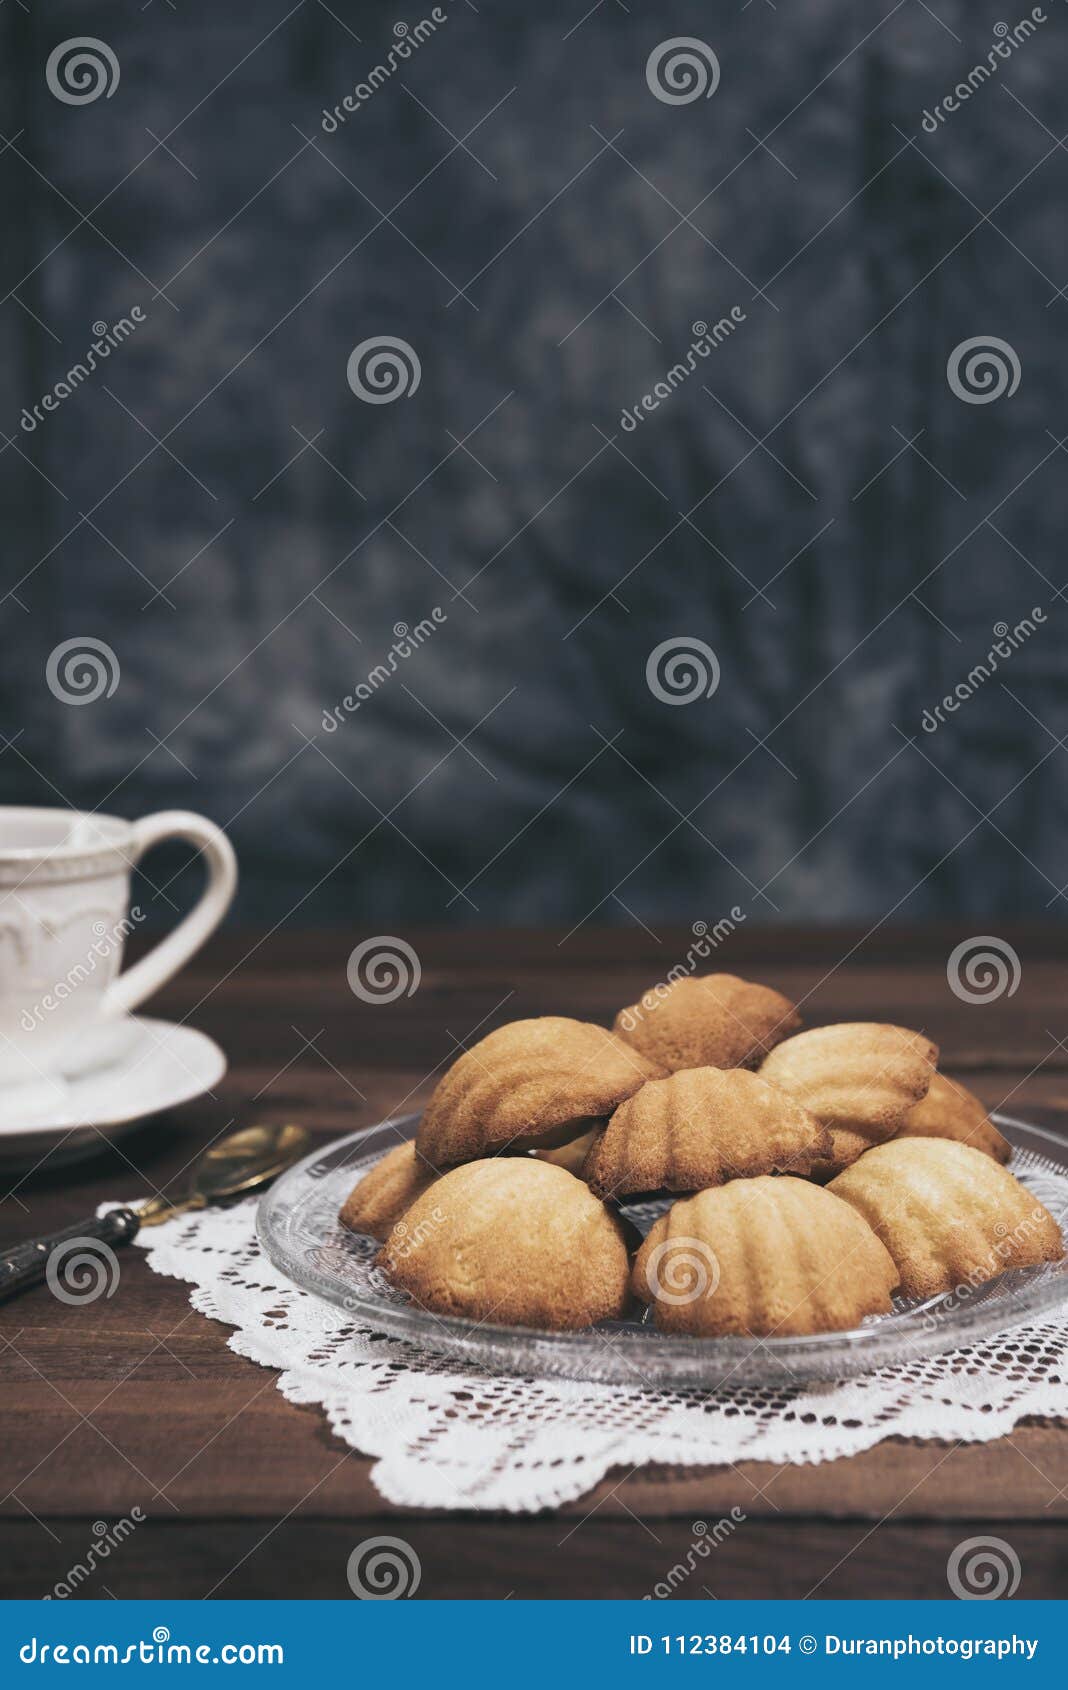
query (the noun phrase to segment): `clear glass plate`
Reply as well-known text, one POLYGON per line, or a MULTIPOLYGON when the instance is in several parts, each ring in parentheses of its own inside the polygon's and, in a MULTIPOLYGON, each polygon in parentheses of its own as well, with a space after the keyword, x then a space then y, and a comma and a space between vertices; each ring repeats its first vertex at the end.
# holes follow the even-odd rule
MULTIPOLYGON (((853 1330, 803 1337, 701 1339, 659 1335, 647 1309, 629 1320, 604 1322, 581 1333, 552 1333, 441 1316, 423 1310, 389 1284, 373 1263, 379 1245, 340 1226, 338 1209, 360 1175, 398 1142, 413 1137, 420 1116, 413 1113, 364 1129, 307 1158, 283 1175, 259 1203, 258 1236, 271 1262, 301 1287, 344 1309, 354 1323, 482 1370, 662 1389, 740 1385, 785 1386, 846 1377, 956 1349, 1028 1321, 1068 1301, 1068 1257, 1036 1268, 1012 1270, 987 1283, 919 1303, 896 1300, 893 1314, 869 1318, 853 1330)), ((1015 1147, 1011 1167, 1065 1228, 1068 1223, 1068 1143, 1040 1127, 999 1115, 994 1118, 1015 1147)), ((644 1233, 667 1202, 624 1205, 624 1212, 644 1233)))

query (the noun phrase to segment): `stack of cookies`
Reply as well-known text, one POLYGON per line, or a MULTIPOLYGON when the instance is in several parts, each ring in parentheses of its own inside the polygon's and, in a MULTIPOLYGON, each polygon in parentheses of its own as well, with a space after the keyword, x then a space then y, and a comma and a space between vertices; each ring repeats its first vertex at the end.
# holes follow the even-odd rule
POLYGON ((801 1032, 798 1011, 781 993, 725 973, 661 985, 618 1014, 612 1030, 556 1015, 516 1022, 490 1033, 448 1068, 429 1101, 414 1142, 397 1146, 362 1178, 340 1211, 344 1226, 383 1241, 378 1263, 392 1282, 434 1313, 549 1330, 572 1330, 626 1315, 637 1301, 651 1305, 661 1330, 700 1336, 787 1336, 852 1328, 867 1316, 891 1313, 893 1293, 928 1299, 1013 1269, 1061 1259, 1063 1244, 1058 1224, 1006 1168, 1011 1149, 975 1096, 936 1070, 938 1050, 924 1035, 886 1023, 841 1023, 801 1032), (668 1194, 678 1196, 640 1244, 621 1204, 668 1194))

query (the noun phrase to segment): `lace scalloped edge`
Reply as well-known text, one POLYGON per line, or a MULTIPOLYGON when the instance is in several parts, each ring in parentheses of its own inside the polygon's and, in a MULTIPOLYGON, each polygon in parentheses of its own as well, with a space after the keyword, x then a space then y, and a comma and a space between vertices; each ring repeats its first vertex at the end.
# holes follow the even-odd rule
MULTIPOLYGON (((908 1400, 909 1381, 899 1383, 903 1400, 890 1406, 880 1402, 878 1416, 862 1420, 863 1403, 849 1397, 865 1383, 855 1380, 814 1388, 791 1402, 789 1422, 755 1424, 742 1408, 730 1422, 749 1435, 725 1437, 722 1422, 717 1435, 680 1437, 669 1428, 637 1430, 611 1427, 612 1398, 625 1405, 638 1393, 614 1387, 550 1382, 555 1395, 603 1398, 606 1420, 596 1435, 573 1433, 584 1444, 570 1452, 563 1436, 558 1459, 548 1472, 505 1461, 501 1433, 481 1456, 474 1448, 467 1460, 440 1461, 432 1452, 432 1435, 459 1392, 488 1387, 478 1376, 457 1373, 407 1375, 413 1391, 403 1414, 381 1389, 381 1369, 374 1366, 369 1391, 329 1383, 320 1365, 284 1354, 286 1338, 251 1331, 238 1309, 225 1307, 231 1289, 198 1277, 195 1265, 179 1246, 142 1239, 152 1271, 190 1283, 190 1304, 195 1310, 232 1328, 227 1347, 258 1365, 278 1370, 277 1387, 288 1402, 323 1409, 334 1436, 375 1461, 370 1477, 382 1496, 393 1505, 523 1513, 561 1506, 589 1492, 610 1471, 659 1464, 674 1468, 730 1465, 742 1460, 805 1466, 856 1454, 894 1436, 946 1443, 993 1441, 1027 1417, 1063 1419, 1068 1415, 1068 1391, 1061 1379, 1029 1382, 1001 1405, 983 1395, 970 1402, 908 1400), (838 1392, 844 1399, 832 1425, 798 1426, 799 1418, 833 1411, 838 1392)), ((1034 1341, 1041 1327, 1017 1329, 1012 1342, 1034 1341)), ((473 1443, 488 1435, 475 1421, 462 1428, 473 1443)), ((383 1346, 383 1357, 396 1372, 397 1346, 383 1346)), ((677 1410, 677 1401, 665 1404, 665 1415, 677 1410)), ((286 1295, 308 1296, 286 1285, 286 1295)))

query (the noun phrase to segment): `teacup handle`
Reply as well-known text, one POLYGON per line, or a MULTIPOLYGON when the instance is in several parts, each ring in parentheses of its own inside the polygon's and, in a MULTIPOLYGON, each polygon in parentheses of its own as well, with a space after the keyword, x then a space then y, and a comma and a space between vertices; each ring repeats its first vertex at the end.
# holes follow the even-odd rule
POLYGON ((225 833, 210 820, 188 811, 163 811, 131 824, 133 836, 126 853, 132 868, 151 847, 170 839, 181 839, 198 846, 204 855, 208 882, 193 910, 153 950, 110 985, 104 995, 103 1008, 106 1015, 123 1014, 135 1008, 173 976, 203 944, 223 918, 233 898, 237 882, 237 866, 234 851, 225 833))

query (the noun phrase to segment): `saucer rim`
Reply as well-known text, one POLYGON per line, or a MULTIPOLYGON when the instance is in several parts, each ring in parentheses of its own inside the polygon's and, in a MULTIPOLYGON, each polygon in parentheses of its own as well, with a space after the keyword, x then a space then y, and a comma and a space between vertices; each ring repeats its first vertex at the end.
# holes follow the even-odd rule
MULTIPOLYGON (((127 1019, 141 1029, 154 1028, 172 1036, 176 1033, 188 1042, 202 1045, 205 1062, 204 1076, 193 1078, 164 1103, 149 1109, 137 1108, 95 1113, 93 1119, 46 1118, 23 1124, 0 1124, 0 1157, 9 1140, 76 1135, 99 1129, 115 1130, 148 1119, 196 1099, 212 1089, 228 1073, 229 1060, 218 1043, 201 1029, 158 1017, 131 1015, 127 1019), (210 1073, 207 1064, 209 1055, 211 1059, 210 1073)), ((106 1068, 91 1071, 97 1079, 108 1072, 106 1068)), ((68 1083, 75 1087, 79 1082, 76 1078, 68 1083)))

